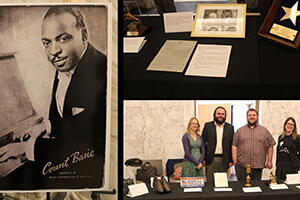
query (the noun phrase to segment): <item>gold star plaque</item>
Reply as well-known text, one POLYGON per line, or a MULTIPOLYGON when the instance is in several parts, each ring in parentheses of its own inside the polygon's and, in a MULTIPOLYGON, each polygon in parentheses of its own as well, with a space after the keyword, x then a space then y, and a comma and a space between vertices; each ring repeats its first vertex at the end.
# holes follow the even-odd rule
POLYGON ((284 8, 285 14, 280 21, 287 20, 285 19, 290 19, 294 25, 295 27, 296 25, 296 21, 298 16, 300 16, 300 11, 298 9, 298 2, 297 2, 292 6, 294 7, 290 8, 282 6, 283 10, 284 8))
POLYGON ((300 46, 300 40, 299 25, 300 19, 299 0, 294 1, 280 0, 274 0, 274 1, 259 31, 259 35, 284 45, 292 47, 296 49, 300 46))

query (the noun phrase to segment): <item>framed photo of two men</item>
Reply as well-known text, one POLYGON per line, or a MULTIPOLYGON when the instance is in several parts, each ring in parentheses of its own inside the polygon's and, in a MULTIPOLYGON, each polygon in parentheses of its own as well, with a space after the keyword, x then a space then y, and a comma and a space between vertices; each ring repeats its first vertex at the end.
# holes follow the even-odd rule
POLYGON ((102 3, 22 4, 0 4, 0 148, 0 191, 30 190, 52 190, 69 189, 108 190, 110 143, 111 96, 112 56, 112 29, 112 8, 110 0, 102 3))
POLYGON ((299 35, 300 27, 300 5, 299 0, 274 0, 274 1, 264 22, 259 32, 259 35, 284 45, 297 49, 300 44, 300 33, 299 35))

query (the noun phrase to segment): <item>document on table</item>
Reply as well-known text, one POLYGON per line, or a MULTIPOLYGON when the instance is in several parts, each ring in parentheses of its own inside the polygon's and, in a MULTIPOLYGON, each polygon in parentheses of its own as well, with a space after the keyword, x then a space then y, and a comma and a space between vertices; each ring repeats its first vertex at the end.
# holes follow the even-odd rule
POLYGON ((184 69, 191 55, 193 50, 196 45, 197 41, 179 40, 167 40, 164 44, 163 46, 155 57, 152 61, 147 69, 148 70, 158 71, 175 72, 183 72, 184 69))
POLYGON ((184 188, 184 192, 202 192, 202 188, 184 188))
POLYGON ((123 43, 124 41, 124 47, 123 45, 124 49, 124 53, 138 53, 144 45, 146 42, 145 37, 124 37, 123 43))
POLYGON ((193 12, 175 12, 173 13, 164 13, 163 15, 164 21, 164 25, 165 33, 184 32, 190 32, 192 31, 193 19, 193 12))
POLYGON ((261 188, 259 187, 243 187, 242 190, 243 188, 243 192, 247 193, 258 192, 262 192, 261 188))
POLYGON ((230 55, 231 49, 231 45, 209 45, 199 44, 193 56, 186 72, 185 75, 196 76, 217 77, 226 77, 230 55))
POLYGON ((214 179, 215 187, 228 187, 228 182, 227 175, 226 171, 225 173, 221 172, 217 172, 219 173, 214 173, 214 179))

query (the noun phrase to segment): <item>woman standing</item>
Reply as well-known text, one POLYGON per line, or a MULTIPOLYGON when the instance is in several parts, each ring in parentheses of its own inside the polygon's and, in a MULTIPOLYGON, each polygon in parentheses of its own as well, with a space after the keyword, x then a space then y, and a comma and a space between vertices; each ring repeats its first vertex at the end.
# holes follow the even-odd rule
POLYGON ((300 141, 299 136, 297 132, 296 122, 294 118, 290 117, 284 122, 283 133, 279 136, 278 141, 277 149, 276 164, 276 175, 279 180, 283 180, 283 182, 286 178, 286 174, 297 173, 299 169, 300 159, 299 161, 298 154, 300 145, 300 141))
POLYGON ((183 134, 182 141, 185 154, 184 155, 182 173, 181 177, 202 177, 204 176, 203 169, 203 164, 205 152, 205 149, 202 138, 199 134, 199 129, 200 127, 198 119, 194 117, 190 119, 187 129, 187 133, 183 134))

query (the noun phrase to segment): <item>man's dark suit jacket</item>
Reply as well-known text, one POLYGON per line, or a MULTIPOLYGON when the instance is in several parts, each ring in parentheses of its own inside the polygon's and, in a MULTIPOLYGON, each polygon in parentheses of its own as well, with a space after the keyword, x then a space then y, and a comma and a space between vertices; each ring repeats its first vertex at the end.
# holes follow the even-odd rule
POLYGON ((106 94, 107 72, 107 57, 88 44, 87 49, 75 70, 66 93, 62 119, 58 112, 55 95, 59 80, 57 71, 54 80, 52 95, 52 99, 49 112, 49 119, 51 123, 51 130, 50 139, 46 138, 38 138, 35 144, 35 160, 38 165, 39 173, 38 184, 46 188, 98 188, 102 186, 103 182, 103 172, 105 153, 106 119, 106 94), (43 175, 42 171, 48 162, 51 162, 51 166, 57 166, 61 164, 58 170, 43 175), (82 154, 88 152, 83 159, 79 159, 79 156, 74 156, 78 152, 82 154), (84 110, 78 114, 74 113, 77 108, 84 110), (68 163, 68 168, 62 164, 64 161, 68 163))
MULTIPOLYGON (((216 126, 213 120, 212 122, 208 122, 206 123, 202 132, 202 136, 206 149, 205 147, 206 152, 205 157, 206 164, 209 165, 214 161, 214 157, 216 148, 217 141, 216 130, 216 126)), ((231 152, 233 136, 234 132, 234 127, 230 124, 226 122, 225 121, 223 132, 222 145, 223 157, 222 161, 223 161, 224 168, 228 168, 229 167, 229 163, 232 162, 232 156, 231 152)))

